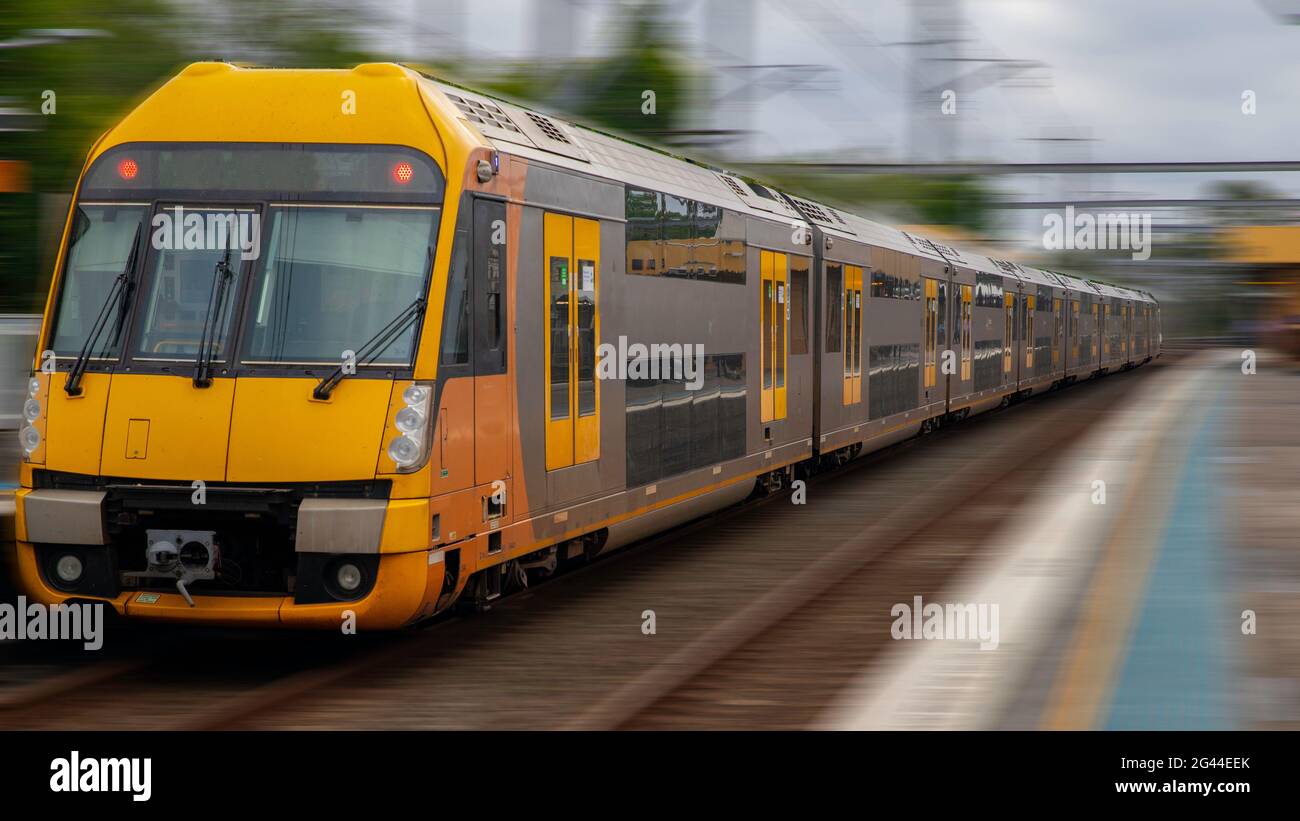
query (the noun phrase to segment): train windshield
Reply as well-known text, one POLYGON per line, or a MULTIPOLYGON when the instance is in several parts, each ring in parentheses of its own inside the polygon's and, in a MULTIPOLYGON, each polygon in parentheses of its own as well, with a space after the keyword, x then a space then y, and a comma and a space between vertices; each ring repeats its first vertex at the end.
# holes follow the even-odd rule
MULTIPOLYGON (((57 311, 58 318, 51 347, 60 356, 74 356, 79 353, 100 313, 117 277, 123 273, 131 256, 132 242, 136 240, 148 208, 144 205, 86 204, 78 207, 73 216, 65 273, 57 311)), ((115 312, 91 355, 95 357, 114 357, 119 343, 121 312, 115 312)))
MULTIPOLYGON (((129 297, 116 304, 91 356, 115 359, 123 348, 136 360, 194 360, 206 333, 216 359, 260 364, 339 363, 349 351, 357 351, 414 301, 426 296, 445 187, 443 172, 426 154, 403 146, 295 144, 133 143, 114 147, 96 159, 82 180, 56 305, 52 348, 63 358, 79 354, 120 273, 130 276, 129 297), (136 257, 131 256, 132 238, 139 238, 136 257), (225 291, 216 287, 219 271, 225 280, 225 291)), ((367 361, 380 366, 411 363, 418 323, 412 323, 367 361)))
MULTIPOLYGON (((339 363, 349 350, 354 353, 425 293, 426 277, 434 252, 438 212, 437 208, 272 206, 267 219, 265 250, 254 277, 244 359, 251 363, 339 363)), ((412 358, 416 326, 411 324, 368 360, 376 364, 407 363, 412 358)))

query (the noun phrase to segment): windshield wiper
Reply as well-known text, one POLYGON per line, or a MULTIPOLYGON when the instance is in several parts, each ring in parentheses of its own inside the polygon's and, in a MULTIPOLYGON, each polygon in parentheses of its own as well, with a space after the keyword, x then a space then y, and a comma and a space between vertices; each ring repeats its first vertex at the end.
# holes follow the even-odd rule
MULTIPOLYGON (((366 364, 385 351, 410 324, 422 315, 425 307, 425 299, 421 297, 414 301, 396 317, 369 340, 356 353, 354 358, 355 364, 366 364)), ((328 399, 345 374, 345 366, 341 364, 316 386, 313 392, 313 398, 320 400, 328 399)))
POLYGON ((212 360, 215 354, 216 342, 215 336, 219 331, 218 325, 224 306, 227 289, 233 274, 229 264, 230 250, 228 243, 223 258, 215 265, 213 287, 196 357, 193 385, 198 388, 207 388, 212 384, 211 371, 212 360))
POLYGON ((118 317, 118 329, 120 333, 127 303, 124 298, 131 288, 131 275, 137 261, 142 222, 136 228, 130 253, 122 271, 115 278, 107 296, 81 350, 70 368, 64 389, 68 396, 78 396, 82 394, 81 381, 89 361, 91 352, 107 325, 114 308, 120 300, 123 308, 118 317))

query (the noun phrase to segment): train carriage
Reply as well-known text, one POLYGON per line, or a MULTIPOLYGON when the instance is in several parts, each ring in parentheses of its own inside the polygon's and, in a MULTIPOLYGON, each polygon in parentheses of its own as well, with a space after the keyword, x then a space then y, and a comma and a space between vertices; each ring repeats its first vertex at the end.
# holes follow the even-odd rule
POLYGON ((95 600, 135 619, 334 628, 349 618, 365 629, 393 628, 426 618, 461 600, 480 605, 562 562, 595 555, 951 420, 1158 354, 1158 309, 1151 297, 976 255, 384 63, 343 71, 269 70, 193 64, 142 103, 92 148, 67 222, 33 373, 17 509, 18 569, 27 594, 42 601, 95 600))

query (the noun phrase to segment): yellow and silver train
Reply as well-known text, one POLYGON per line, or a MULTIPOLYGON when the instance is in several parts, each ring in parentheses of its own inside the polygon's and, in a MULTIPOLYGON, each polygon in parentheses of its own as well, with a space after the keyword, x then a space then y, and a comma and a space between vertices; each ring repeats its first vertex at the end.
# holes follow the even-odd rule
POLYGON ((66 223, 29 388, 16 526, 18 570, 23 591, 39 601, 103 601, 130 619, 337 629, 346 617, 369 629, 402 627, 462 601, 486 603, 508 586, 774 488, 813 465, 833 464, 1018 397, 1143 363, 1159 353, 1159 306, 1149 295, 971 254, 385 63, 344 70, 264 70, 201 62, 188 67, 140 104, 91 149, 66 223))

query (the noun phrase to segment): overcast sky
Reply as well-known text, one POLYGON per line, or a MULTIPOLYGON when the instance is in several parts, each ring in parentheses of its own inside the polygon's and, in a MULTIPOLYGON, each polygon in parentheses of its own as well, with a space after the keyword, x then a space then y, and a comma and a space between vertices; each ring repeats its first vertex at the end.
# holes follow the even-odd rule
MULTIPOLYGON (((1264 5, 1300 7, 1298 0, 953 0, 962 22, 957 57, 1036 61, 1044 67, 958 96, 959 159, 1007 161, 1139 161, 1300 159, 1300 26, 1283 25, 1264 5), (1242 93, 1255 92, 1256 114, 1242 114, 1242 93), (1082 138, 1087 141, 1043 141, 1044 136, 1082 138)), ((918 156, 938 160, 950 144, 933 136, 951 122, 932 119, 941 99, 933 97, 931 119, 919 121, 920 137, 909 142, 907 77, 915 49, 899 44, 918 36, 909 30, 906 0, 738 0, 753 24, 753 64, 815 65, 813 81, 789 91, 767 89, 741 122, 755 134, 736 153, 892 161, 918 156)), ((537 46, 540 14, 554 20, 560 0, 403 0, 424 28, 407 30, 407 41, 426 53, 438 29, 452 31, 475 55, 514 58, 531 55, 537 46)), ((1193 195, 1208 179, 1192 175, 1020 181, 1048 197, 1078 194, 1179 197, 1193 195), (1086 193, 1061 189, 1072 184, 1086 185, 1086 193)), ((734 26, 708 27, 708 0, 676 0, 669 11, 694 60, 716 55, 709 45, 735 34, 734 26)), ((575 52, 591 56, 607 44, 619 0, 572 0, 577 3, 575 52)), ((922 63, 928 85, 980 67, 980 62, 922 63)), ((1286 194, 1300 188, 1294 174, 1269 176, 1268 180, 1286 194)), ((756 73, 731 72, 732 83, 756 73)), ((953 56, 953 52, 931 49, 929 56, 953 56)))

